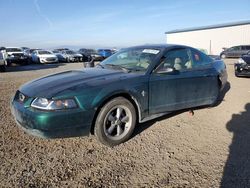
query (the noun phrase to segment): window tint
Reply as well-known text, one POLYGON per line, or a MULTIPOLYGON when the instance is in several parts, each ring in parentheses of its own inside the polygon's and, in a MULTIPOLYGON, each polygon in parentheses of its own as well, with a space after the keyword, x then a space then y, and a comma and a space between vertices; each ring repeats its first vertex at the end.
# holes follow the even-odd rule
POLYGON ((164 70, 169 68, 173 68, 176 70, 181 71, 189 69, 193 68, 192 67, 192 63, 189 53, 190 55, 189 49, 181 48, 183 49, 177 49, 169 51, 165 54, 163 60, 160 65, 157 69, 157 71, 164 71, 164 70))
POLYGON ((250 46, 242 46, 242 50, 250 50, 250 46))
POLYGON ((210 64, 213 60, 210 57, 203 53, 197 50, 193 49, 191 51, 192 53, 193 67, 198 67, 210 64))
POLYGON ((230 48, 233 50, 240 50, 240 46, 236 46, 234 47, 230 48))

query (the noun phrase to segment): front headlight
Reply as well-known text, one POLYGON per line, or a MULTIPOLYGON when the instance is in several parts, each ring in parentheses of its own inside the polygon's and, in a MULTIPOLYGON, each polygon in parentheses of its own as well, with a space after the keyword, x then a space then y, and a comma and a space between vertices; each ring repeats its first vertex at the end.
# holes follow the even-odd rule
POLYGON ((35 98, 31 104, 31 106, 38 109, 47 110, 61 110, 68 109, 77 108, 78 106, 75 100, 73 99, 69 99, 53 100, 49 100, 45 98, 35 98))
POLYGON ((241 57, 238 61, 239 64, 246 64, 246 63, 241 57))

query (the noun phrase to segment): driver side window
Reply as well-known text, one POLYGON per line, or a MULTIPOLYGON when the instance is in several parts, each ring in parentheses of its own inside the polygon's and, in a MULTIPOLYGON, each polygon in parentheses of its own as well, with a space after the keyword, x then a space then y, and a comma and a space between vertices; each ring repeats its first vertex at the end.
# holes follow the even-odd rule
POLYGON ((157 68, 157 72, 163 72, 168 69, 171 68, 175 70, 181 71, 189 69, 193 68, 192 67, 192 62, 190 57, 190 53, 189 49, 183 48, 179 49, 176 49, 168 51, 164 56, 162 62, 161 62, 159 67, 157 68))

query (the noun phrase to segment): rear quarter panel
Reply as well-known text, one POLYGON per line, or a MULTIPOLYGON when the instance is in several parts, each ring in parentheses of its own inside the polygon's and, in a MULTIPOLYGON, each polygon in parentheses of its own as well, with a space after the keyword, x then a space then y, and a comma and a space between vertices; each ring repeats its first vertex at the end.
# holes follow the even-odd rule
POLYGON ((223 89, 227 82, 227 78, 228 78, 226 65, 223 60, 215 60, 213 63, 213 67, 215 68, 218 73, 218 75, 222 85, 221 89, 223 89))

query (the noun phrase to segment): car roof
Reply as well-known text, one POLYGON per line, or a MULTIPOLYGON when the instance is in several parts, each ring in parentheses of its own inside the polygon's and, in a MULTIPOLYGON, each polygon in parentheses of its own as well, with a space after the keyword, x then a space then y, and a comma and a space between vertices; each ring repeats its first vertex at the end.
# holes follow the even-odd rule
POLYGON ((22 49, 19 47, 6 47, 6 49, 16 48, 17 49, 22 49))
POLYGON ((35 50, 39 52, 40 51, 45 51, 50 52, 50 50, 38 49, 39 50, 35 50))
POLYGON ((100 49, 97 50, 110 50, 112 49, 104 48, 100 48, 100 49))
POLYGON ((132 48, 130 49, 136 48, 134 49, 139 48, 148 48, 159 49, 163 49, 161 50, 169 48, 175 47, 179 48, 177 47, 183 48, 187 47, 191 48, 188 46, 176 44, 144 44, 146 45, 131 46, 133 47, 124 48, 122 49, 127 49, 132 48))

